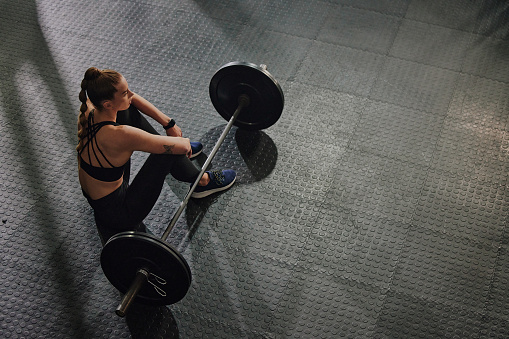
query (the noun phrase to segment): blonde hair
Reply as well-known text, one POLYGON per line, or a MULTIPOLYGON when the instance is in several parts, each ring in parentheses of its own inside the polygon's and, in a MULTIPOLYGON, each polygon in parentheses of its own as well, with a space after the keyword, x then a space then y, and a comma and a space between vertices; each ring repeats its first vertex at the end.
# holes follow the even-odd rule
POLYGON ((113 70, 101 70, 95 67, 90 67, 85 73, 84 77, 81 83, 81 90, 79 94, 79 99, 81 102, 80 111, 78 117, 79 126, 78 129, 78 144, 76 148, 79 154, 84 145, 83 140, 87 132, 88 125, 86 116, 85 114, 88 108, 87 105, 87 96, 96 108, 101 109, 104 101, 113 99, 117 90, 115 86, 119 83, 122 76, 121 74, 113 70))

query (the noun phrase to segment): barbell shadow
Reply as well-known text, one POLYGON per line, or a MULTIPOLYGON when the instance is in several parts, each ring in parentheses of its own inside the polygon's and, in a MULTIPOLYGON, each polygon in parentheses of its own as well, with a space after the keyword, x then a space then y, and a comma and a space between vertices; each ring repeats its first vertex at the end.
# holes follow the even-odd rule
MULTIPOLYGON (((236 184, 249 184, 261 180, 269 175, 275 167, 278 155, 277 148, 272 139, 265 133, 259 130, 251 131, 237 128, 233 137, 227 136, 224 141, 225 147, 235 151, 223 156, 220 155, 214 159, 220 160, 215 165, 210 167, 219 168, 228 167, 232 161, 235 163, 235 168, 238 178, 236 184), (240 162, 244 164, 239 166, 240 162)), ((207 212, 209 208, 217 199, 217 195, 213 195, 197 201, 191 199, 186 208, 186 214, 187 232, 179 242, 178 250, 183 252, 192 239, 207 212)), ((222 125, 212 129, 205 135, 204 140, 216 140, 224 128, 222 125)), ((206 158, 206 153, 198 155, 206 158)))
POLYGON ((251 131, 247 130, 237 129, 235 135, 235 139, 240 153, 246 165, 248 171, 246 171, 245 176, 250 175, 253 180, 247 180, 244 182, 249 183, 259 181, 267 177, 274 170, 278 157, 278 151, 276 146, 272 139, 267 134, 260 130, 251 131))
POLYGON ((175 318, 170 309, 166 306, 161 306, 157 307, 140 304, 135 302, 131 307, 130 311, 126 316, 126 322, 133 339, 142 339, 161 338, 176 339, 180 337, 177 323, 175 318))
MULTIPOLYGON (((235 131, 234 136, 228 135, 224 141, 225 146, 222 146, 219 152, 220 154, 209 168, 219 168, 234 167, 238 175, 238 183, 243 184, 247 184, 262 180, 268 176, 274 170, 278 157, 278 151, 276 146, 272 139, 263 131, 259 130, 246 130, 234 127, 235 131)), ((203 140, 206 144, 210 140, 216 140, 225 126, 219 126, 212 129, 204 135, 203 140)), ((207 157, 206 150, 196 158, 197 165, 202 166, 207 157)))

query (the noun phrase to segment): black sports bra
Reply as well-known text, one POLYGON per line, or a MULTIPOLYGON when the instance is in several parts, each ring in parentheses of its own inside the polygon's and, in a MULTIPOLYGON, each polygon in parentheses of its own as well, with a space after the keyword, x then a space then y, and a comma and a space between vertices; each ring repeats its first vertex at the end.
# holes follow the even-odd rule
POLYGON ((110 125, 118 126, 118 123, 111 121, 106 121, 95 124, 93 117, 93 110, 89 113, 87 133, 87 141, 79 153, 79 163, 81 168, 89 175, 95 179, 107 182, 113 182, 120 179, 123 175, 127 163, 119 167, 116 167, 112 165, 100 149, 96 139, 96 135, 103 126, 110 125), (96 152, 96 148, 107 163, 110 167, 104 167, 100 161, 96 152), (93 154, 100 167, 90 165, 91 161, 91 154, 90 149, 92 149, 93 154), (88 159, 89 163, 85 162, 82 156, 82 154, 85 148, 87 148, 88 159))

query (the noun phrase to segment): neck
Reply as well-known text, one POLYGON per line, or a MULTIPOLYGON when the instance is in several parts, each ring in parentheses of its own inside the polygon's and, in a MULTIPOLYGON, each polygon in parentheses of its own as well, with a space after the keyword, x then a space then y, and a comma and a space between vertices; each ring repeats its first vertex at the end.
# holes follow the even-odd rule
POLYGON ((117 115, 117 111, 114 110, 102 109, 101 110, 96 108, 95 110, 94 119, 97 124, 97 122, 108 121, 116 121, 117 115))

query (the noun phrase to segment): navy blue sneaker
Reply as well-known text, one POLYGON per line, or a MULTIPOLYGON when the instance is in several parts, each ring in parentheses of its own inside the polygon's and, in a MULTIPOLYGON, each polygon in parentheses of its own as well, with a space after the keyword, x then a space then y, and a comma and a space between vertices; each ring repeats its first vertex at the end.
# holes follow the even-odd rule
POLYGON ((210 178, 210 182, 205 186, 197 186, 194 191, 191 195, 192 198, 203 198, 214 193, 225 190, 231 187, 235 181, 236 177, 236 172, 233 170, 225 170, 221 171, 215 170, 217 171, 207 171, 210 178))
POLYGON ((192 156, 191 154, 190 159, 192 159, 197 156, 201 153, 203 149, 203 145, 199 142, 190 142, 192 151, 192 156))

